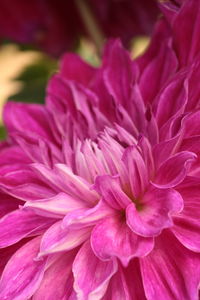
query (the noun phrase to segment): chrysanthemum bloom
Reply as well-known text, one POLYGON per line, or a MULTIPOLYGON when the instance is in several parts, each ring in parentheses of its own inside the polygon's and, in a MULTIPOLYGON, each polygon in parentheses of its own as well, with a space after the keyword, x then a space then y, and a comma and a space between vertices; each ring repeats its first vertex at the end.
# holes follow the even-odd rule
MULTIPOLYGON (((0 299, 8 300, 39 299, 52 300, 71 299, 88 300, 120 300, 124 299, 137 300, 197 300, 200 277, 199 178, 199 152, 200 130, 199 89, 196 85, 200 73, 199 60, 195 55, 183 67, 181 59, 186 52, 179 53, 178 36, 172 38, 169 29, 161 20, 147 54, 132 63, 128 54, 117 41, 109 43, 105 51, 102 68, 96 69, 86 64, 73 54, 66 55, 62 62, 60 72, 51 79, 47 92, 46 106, 8 103, 4 111, 4 118, 9 134, 9 140, 1 145, 0 167, 1 207, 2 216, 0 227, 1 264, 2 274, 0 285, 0 299), (156 51, 157 40, 163 41, 156 51)), ((180 10, 178 17, 183 13, 187 16, 186 11, 180 10)), ((184 5, 186 10, 191 0, 184 5)))
MULTIPOLYGON (((50 54, 54 56, 58 56, 63 53, 68 49, 72 49, 77 43, 80 36, 88 36, 88 31, 85 27, 77 5, 79 1, 73 0, 68 1, 64 0, 36 0, 32 1, 22 0, 12 0, 12 3, 6 0, 0 0, 0 37, 13 40, 22 43, 31 43, 50 54)), ((128 45, 131 39, 136 35, 147 34, 151 34, 153 26, 157 19, 158 11, 156 0, 122 0, 118 1, 114 0, 90 0, 85 2, 88 6, 103 34, 107 37, 119 37, 123 40, 124 44, 128 45)))

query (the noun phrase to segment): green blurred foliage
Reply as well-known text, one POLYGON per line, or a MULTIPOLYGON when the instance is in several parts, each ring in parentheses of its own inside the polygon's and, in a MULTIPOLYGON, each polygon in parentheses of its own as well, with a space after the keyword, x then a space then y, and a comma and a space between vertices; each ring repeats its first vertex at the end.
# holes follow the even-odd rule
POLYGON ((16 94, 11 96, 8 100, 18 101, 21 102, 25 102, 44 103, 45 97, 45 93, 47 82, 51 75, 57 71, 57 61, 54 60, 46 56, 42 56, 42 58, 36 61, 32 64, 27 67, 26 69, 15 79, 21 81, 23 83, 23 87, 21 91, 20 92, 16 94))

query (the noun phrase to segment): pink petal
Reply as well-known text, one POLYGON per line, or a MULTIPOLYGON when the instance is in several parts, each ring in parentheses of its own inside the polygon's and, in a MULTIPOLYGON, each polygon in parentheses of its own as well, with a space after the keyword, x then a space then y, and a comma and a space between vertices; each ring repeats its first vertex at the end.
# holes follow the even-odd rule
POLYGON ((177 116, 184 112, 184 109, 187 103, 188 97, 188 83, 185 79, 185 76, 180 75, 178 74, 175 79, 172 80, 162 92, 160 96, 157 101, 158 101, 156 113, 156 117, 159 127, 160 127, 172 117, 177 116))
POLYGON ((184 246, 193 251, 200 252, 200 234, 199 213, 200 205, 199 196, 199 192, 200 188, 199 183, 199 179, 192 178, 185 181, 181 186, 179 190, 184 200, 184 208, 180 215, 174 218, 174 225, 172 229, 173 232, 177 238, 184 246))
POLYGON ((39 257, 40 257, 47 254, 70 250, 76 247, 81 244, 86 240, 87 240, 89 236, 91 231, 90 227, 79 228, 78 230, 70 230, 70 228, 64 229, 62 227, 62 221, 58 221, 47 230, 44 234, 41 241, 40 252, 39 257))
POLYGON ((110 42, 107 46, 104 56, 105 67, 104 76, 105 84, 109 92, 113 97, 116 102, 125 105, 127 104, 127 100, 130 96, 131 89, 131 85, 133 81, 133 75, 131 60, 127 51, 124 50, 119 40, 115 40, 110 42))
POLYGON ((37 255, 39 250, 40 238, 35 238, 26 244, 17 251, 11 258, 5 268, 0 282, 0 299, 15 300, 26 299, 32 296, 39 286, 43 277, 46 261, 46 260, 35 261, 34 259, 37 255))
POLYGON ((58 257, 52 265, 45 271, 43 279, 41 284, 36 292, 33 296, 33 300, 59 300, 70 299, 68 298, 71 294, 73 289, 73 278, 71 270, 72 268, 72 264, 74 257, 74 252, 68 252, 70 253, 65 253, 58 256, 58 257))
POLYGON ((143 197, 140 204, 142 209, 138 210, 136 209, 135 205, 131 204, 127 207, 126 211, 127 219, 127 223, 130 227, 135 233, 145 237, 151 237, 160 234, 163 229, 170 227, 173 225, 172 219, 172 215, 179 212, 183 209, 183 200, 181 196, 177 191, 170 189, 165 189, 165 190, 154 188, 147 192, 143 197))
POLYGON ((33 104, 27 105, 23 103, 9 102, 5 105, 4 112, 4 119, 6 126, 11 133, 17 131, 26 132, 32 135, 35 135, 44 137, 50 140, 52 139, 51 131, 49 131, 48 117, 48 113, 45 107, 41 105, 37 104, 33 104))
POLYGON ((39 214, 43 212, 52 213, 52 217, 54 214, 61 217, 69 212, 74 210, 77 209, 84 208, 84 202, 81 202, 80 200, 65 193, 60 193, 55 196, 51 198, 45 199, 44 200, 30 201, 26 202, 25 207, 28 207, 39 213, 39 214))
POLYGON ((160 188, 170 188, 174 187, 182 182, 187 174, 190 168, 191 164, 195 161, 196 157, 197 156, 193 153, 188 151, 184 151, 176 154, 167 160, 162 164, 157 172, 157 176, 155 180, 154 180, 152 184, 157 187, 160 188))
POLYGON ((120 300, 124 299, 129 300, 146 300, 146 295, 145 297, 143 286, 140 269, 139 263, 139 259, 134 259, 132 260, 131 260, 127 268, 125 268, 119 267, 119 268, 116 274, 114 274, 110 281, 107 291, 104 297, 103 296, 103 300, 120 300))
POLYGON ((121 261, 125 268, 133 257, 144 256, 152 250, 154 244, 152 238, 146 238, 140 237, 131 231, 131 230, 126 224, 124 219, 122 215, 115 215, 106 218, 97 224, 93 230, 91 236, 91 245, 94 252, 101 260, 107 260, 117 256, 121 261))
POLYGON ((23 203, 23 202, 9 195, 2 192, 0 192, 0 218, 14 210, 18 209, 19 205, 22 205, 23 203))
POLYGON ((182 6, 173 23, 173 29, 172 27, 174 39, 174 47, 176 51, 181 66, 184 66, 193 61, 198 54, 200 49, 200 44, 198 36, 200 25, 199 21, 200 17, 199 2, 195 0, 188 1, 184 1, 182 6))
POLYGON ((123 156, 123 161, 124 161, 128 171, 129 175, 129 179, 131 187, 133 198, 138 198, 144 191, 148 185, 149 180, 148 179, 149 170, 148 169, 142 156, 136 146, 131 146, 126 149, 123 156))
POLYGON ((98 221, 106 217, 106 216, 113 215, 114 211, 114 210, 107 205, 107 204, 102 201, 100 201, 97 205, 90 209, 85 208, 83 209, 75 210, 71 212, 70 212, 65 216, 63 220, 62 225, 64 228, 70 227, 68 226, 75 228, 81 228, 85 227, 92 226, 98 223, 98 221))
POLYGON ((0 221, 0 247, 6 247, 13 244, 17 242, 25 237, 33 236, 38 234, 42 232, 56 221, 53 219, 43 217, 36 215, 34 211, 28 210, 18 209, 4 216, 0 221))
POLYGON ((108 175, 104 175, 102 176, 97 176, 96 180, 95 181, 94 188, 102 197, 103 201, 109 205, 112 208, 120 210, 124 208, 129 204, 130 204, 130 200, 126 194, 122 191, 119 181, 119 178, 115 177, 112 177, 108 175))
POLYGON ((198 288, 200 277, 200 260, 199 255, 190 251, 183 247, 169 231, 164 231, 161 236, 156 239, 155 249, 147 256, 140 259, 141 265, 141 269, 145 293, 148 300, 162 299, 169 300, 178 300, 182 299, 193 300, 198 299, 198 288))
POLYGON ((68 53, 63 56, 61 63, 60 72, 63 77, 69 80, 73 80, 87 86, 94 77, 96 72, 96 69, 83 61, 79 56, 73 53, 68 53))
POLYGON ((81 248, 78 253, 74 261, 73 267, 74 279, 74 288, 77 293, 77 298, 80 300, 90 299, 93 300, 97 299, 101 299, 105 293, 110 280, 117 270, 117 262, 113 260, 108 261, 104 262, 98 259, 94 254, 90 246, 90 242, 86 242, 81 248), (83 270, 88 270, 84 273, 83 270))

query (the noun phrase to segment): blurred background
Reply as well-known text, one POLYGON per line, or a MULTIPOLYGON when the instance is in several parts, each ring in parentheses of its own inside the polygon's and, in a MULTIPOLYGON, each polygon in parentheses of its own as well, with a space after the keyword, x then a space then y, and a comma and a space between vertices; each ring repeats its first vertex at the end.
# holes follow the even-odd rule
POLYGON ((12 0, 12 2, 5 0, 0 0, 0 139, 5 138, 6 134, 3 124, 2 111, 4 103, 10 100, 14 101, 44 103, 45 99, 45 90, 48 80, 52 74, 56 72, 59 66, 59 60, 66 51, 74 52, 81 56, 84 60, 93 65, 98 66, 101 62, 101 55, 105 42, 111 38, 120 38, 124 45, 130 52, 133 58, 137 57, 145 50, 148 45, 151 33, 158 17, 158 13, 157 2, 153 0, 36 0, 32 1, 22 0, 12 0))

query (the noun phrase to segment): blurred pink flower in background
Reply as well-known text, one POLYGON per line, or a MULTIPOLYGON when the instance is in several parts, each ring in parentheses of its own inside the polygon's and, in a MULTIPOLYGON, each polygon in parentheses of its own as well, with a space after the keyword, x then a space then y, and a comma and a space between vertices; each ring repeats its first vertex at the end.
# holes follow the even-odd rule
POLYGON ((74 54, 67 54, 63 57, 59 73, 53 76, 48 85, 46 105, 8 103, 4 110, 4 118, 9 137, 1 146, 0 167, 1 205, 0 238, 2 275, 0 285, 0 299, 9 300, 71 299, 138 300, 197 300, 200 277, 199 199, 200 179, 199 165, 200 143, 199 77, 200 67, 198 38, 200 19, 197 0, 187 0, 182 7, 164 4, 163 9, 166 17, 161 19, 155 30, 150 46, 144 55, 133 62, 118 40, 112 40, 106 45, 101 68, 91 67, 74 54), (185 40, 183 40, 183 18, 187 25, 185 29, 185 40), (191 37, 190 44, 185 43, 191 37))
MULTIPOLYGON (((54 56, 58 56, 68 49, 72 49, 77 43, 80 36, 88 36, 88 33, 77 6, 77 2, 82 2, 78 0, 67 1, 61 0, 37 0, 33 1, 19 0, 15 0, 10 3, 6 0, 0 0, 0 37, 10 39, 22 43, 31 43, 54 56)), ((152 0, 102 0, 90 0, 85 2, 94 16, 99 27, 105 37, 121 37, 122 41, 127 45, 135 35, 148 34, 152 32, 153 27, 158 15, 158 10, 156 1, 152 0)))

